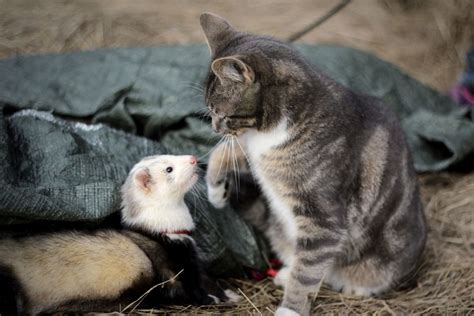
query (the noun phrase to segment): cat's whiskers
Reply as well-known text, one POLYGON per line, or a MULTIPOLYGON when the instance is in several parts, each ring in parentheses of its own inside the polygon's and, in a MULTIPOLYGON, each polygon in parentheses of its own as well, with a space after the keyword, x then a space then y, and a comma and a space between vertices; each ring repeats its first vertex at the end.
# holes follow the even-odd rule
POLYGON ((208 117, 210 118, 211 111, 210 109, 206 107, 207 108, 201 108, 197 110, 196 109, 196 114, 199 114, 200 117, 208 117))
POLYGON ((202 154, 199 158, 198 156, 198 161, 199 161, 203 158, 204 158, 209 155, 209 154, 213 152, 214 149, 222 143, 225 139, 223 136, 208 152, 203 155, 202 154))
POLYGON ((230 151, 231 157, 230 157, 232 165, 232 169, 235 183, 236 187, 237 185, 237 180, 235 172, 235 168, 234 153, 234 145, 233 138, 232 135, 230 138, 231 142, 230 151))
POLYGON ((225 170, 226 174, 225 177, 226 179, 227 175, 230 165, 232 162, 232 156, 231 158, 232 150, 232 135, 227 135, 228 143, 227 141, 228 146, 226 148, 226 163, 225 170))
POLYGON ((193 95, 191 96, 191 100, 198 98, 201 100, 205 97, 205 90, 201 84, 195 82, 189 81, 185 81, 178 83, 179 86, 184 88, 188 88, 192 89, 193 95))
POLYGON ((249 169, 254 179, 258 179, 256 175, 254 173, 251 162, 248 156, 243 147, 240 143, 238 139, 238 137, 235 137, 236 141, 242 152, 249 166, 249 169))
POLYGON ((222 156, 221 157, 220 165, 217 174, 217 178, 219 178, 220 172, 222 169, 223 162, 224 160, 224 155, 226 158, 226 168, 225 166, 226 170, 228 165, 228 159, 229 161, 227 154, 226 156, 227 152, 229 143, 229 139, 228 136, 230 135, 224 135, 223 139, 224 139, 224 151, 222 156))
POLYGON ((234 178, 236 182, 236 191, 237 195, 239 194, 240 182, 240 170, 237 157, 236 152, 234 141, 237 138, 233 134, 231 139, 232 141, 232 154, 233 166, 234 178))
POLYGON ((205 93, 205 89, 199 84, 195 82, 189 81, 185 81, 178 84, 181 86, 185 86, 184 87, 190 88, 200 93, 202 97, 205 93))

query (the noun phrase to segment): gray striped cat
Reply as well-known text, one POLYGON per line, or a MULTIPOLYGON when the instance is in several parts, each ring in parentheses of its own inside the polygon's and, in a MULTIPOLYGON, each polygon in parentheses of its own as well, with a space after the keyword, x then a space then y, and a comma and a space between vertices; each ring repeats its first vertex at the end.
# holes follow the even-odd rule
POLYGON ((414 277, 426 241, 426 226, 415 173, 405 138, 395 115, 375 99, 357 94, 343 87, 321 73, 290 46, 272 38, 239 32, 221 17, 206 13, 201 15, 201 23, 213 57, 206 85, 206 103, 210 111, 213 129, 226 137, 212 153, 206 177, 209 197, 212 203, 221 208, 231 196, 226 178, 230 172, 251 172, 256 180, 270 209, 267 213, 263 211, 255 215, 264 227, 274 249, 286 265, 275 278, 284 288, 284 297, 276 315, 295 315, 308 313, 310 306, 308 294, 317 293, 323 281, 341 292, 365 296, 375 295, 400 286, 414 277))

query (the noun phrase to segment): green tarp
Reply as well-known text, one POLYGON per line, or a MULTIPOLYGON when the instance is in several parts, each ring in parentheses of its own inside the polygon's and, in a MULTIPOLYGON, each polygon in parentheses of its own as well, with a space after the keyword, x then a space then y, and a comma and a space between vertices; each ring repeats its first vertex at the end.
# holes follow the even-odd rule
MULTIPOLYGON (((209 122, 204 117, 205 110, 202 84, 209 61, 208 48, 202 45, 152 47, 150 48, 97 50, 99 51, 37 56, 21 56, 0 61, 0 222, 6 224, 30 220, 98 221, 118 210, 120 205, 119 189, 130 168, 144 156, 165 153, 204 156, 201 160, 206 163, 206 154, 219 138, 212 134, 209 122)), ((460 162, 474 152, 474 125, 472 111, 459 107, 449 99, 402 73, 395 67, 368 54, 347 47, 322 46, 297 46, 311 61, 336 80, 356 90, 384 99, 399 115, 411 146, 418 171, 441 170, 460 162)), ((197 223, 196 240, 206 259, 218 275, 239 273, 242 266, 260 268, 265 266, 259 240, 251 229, 229 208, 222 210, 213 209, 205 199, 204 183, 199 183, 200 196, 189 195, 187 199, 197 223)))

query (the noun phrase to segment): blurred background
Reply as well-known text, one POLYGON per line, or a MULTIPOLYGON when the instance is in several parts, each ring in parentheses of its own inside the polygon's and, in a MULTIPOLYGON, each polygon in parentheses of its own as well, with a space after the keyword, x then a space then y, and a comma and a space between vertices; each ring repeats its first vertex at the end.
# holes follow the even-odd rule
MULTIPOLYGON (((226 17, 238 29, 272 35, 284 39, 303 28, 331 9, 339 1, 327 0, 264 1, 260 0, 224 1, 196 0, 103 0, 68 1, 64 0, 0 0, 0 58, 21 54, 89 50, 105 47, 121 47, 154 46, 166 43, 184 43, 205 42, 197 20, 202 11, 210 11, 226 17)), ((397 65, 417 79, 441 91, 447 91, 458 78, 464 65, 466 52, 473 42, 474 26, 474 0, 353 0, 350 4, 325 23, 298 40, 307 43, 336 43, 363 49, 374 53, 378 56, 397 65)))

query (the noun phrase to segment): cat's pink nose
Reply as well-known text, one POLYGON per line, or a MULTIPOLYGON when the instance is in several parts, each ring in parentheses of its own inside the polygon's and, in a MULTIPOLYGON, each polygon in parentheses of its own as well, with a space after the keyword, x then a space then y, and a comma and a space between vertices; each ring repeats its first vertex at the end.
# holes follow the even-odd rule
POLYGON ((197 158, 195 156, 191 156, 190 163, 193 165, 197 164, 197 158))

